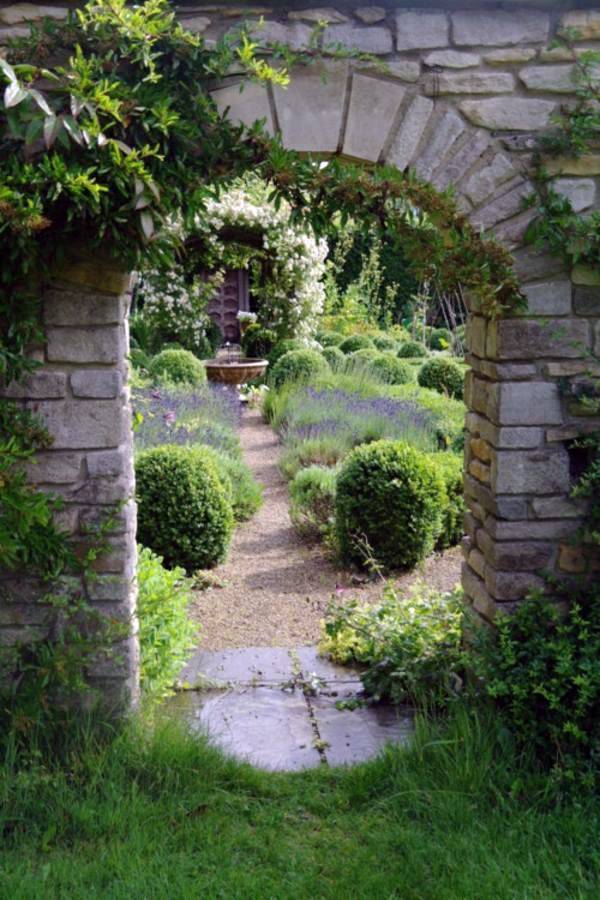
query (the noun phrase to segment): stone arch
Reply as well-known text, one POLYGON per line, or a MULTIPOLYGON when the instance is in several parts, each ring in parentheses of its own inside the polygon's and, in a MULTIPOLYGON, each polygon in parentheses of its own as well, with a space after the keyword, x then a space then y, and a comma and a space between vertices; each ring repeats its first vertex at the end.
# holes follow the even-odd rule
MULTIPOLYGON (((534 145, 533 133, 546 125, 558 99, 572 90, 558 51, 544 51, 559 14, 538 10, 393 10, 387 6, 341 12, 327 9, 331 38, 386 57, 387 70, 349 59, 328 61, 325 74, 317 64, 294 72, 289 89, 264 89, 251 82, 241 94, 235 72, 212 93, 220 109, 247 125, 259 118, 291 148, 324 156, 341 154, 371 165, 380 161, 411 169, 440 189, 453 185, 471 222, 491 231, 515 253, 515 263, 530 304, 527 315, 491 322, 471 302, 465 487, 468 506, 463 584, 467 598, 482 617, 491 621, 499 607, 510 608, 538 578, 542 567, 567 577, 580 571, 583 563, 572 541, 585 510, 571 500, 569 440, 600 426, 577 402, 576 387, 600 353, 600 280, 597 273, 577 267, 568 274, 557 260, 522 247, 523 233, 532 215, 520 206, 530 187, 523 164, 534 145), (560 386, 566 379, 573 390, 565 395, 560 386)), ((65 264, 44 296, 45 345, 34 350, 43 365, 24 384, 11 387, 9 394, 42 415, 56 441, 30 473, 33 482, 64 497, 63 526, 77 538, 113 504, 130 498, 133 483, 129 399, 126 383, 128 276, 114 270, 107 261, 89 258, 84 249, 65 264)), ((130 502, 120 514, 109 555, 98 561, 98 579, 85 586, 89 600, 111 616, 131 620, 135 610, 135 508, 130 502)), ((38 587, 26 574, 0 576, 0 638, 8 644, 43 626, 38 587)), ((97 661, 90 674, 108 698, 136 697, 138 665, 134 633, 107 659, 97 661)), ((598 203, 600 164, 597 154, 586 161, 559 161, 560 189, 574 197, 586 193, 583 209, 598 203)), ((278 6, 266 23, 271 39, 307 43, 311 10, 289 13, 278 6)), ((206 16, 184 8, 179 13, 185 25, 211 38, 230 28, 231 13, 210 7, 206 16)), ((563 24, 579 28, 583 42, 600 40, 600 11, 566 12, 563 24)), ((26 14, 19 5, 0 15, 0 38, 11 35, 26 14)))

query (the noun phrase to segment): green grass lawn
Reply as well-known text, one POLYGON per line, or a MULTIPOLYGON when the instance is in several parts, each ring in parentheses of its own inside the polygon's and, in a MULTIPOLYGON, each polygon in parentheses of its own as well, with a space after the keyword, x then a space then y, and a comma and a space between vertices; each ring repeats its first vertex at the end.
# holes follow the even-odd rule
POLYGON ((203 742, 167 725, 152 731, 134 725, 104 747, 81 749, 60 767, 17 772, 10 764, 3 766, 0 784, 0 897, 5 898, 253 898, 420 898, 468 900, 490 898, 597 898, 600 894, 600 802, 587 798, 560 804, 512 759, 511 750, 488 718, 459 711, 447 728, 421 727, 411 749, 392 748, 373 762, 352 768, 281 775, 264 773, 228 760, 203 742))

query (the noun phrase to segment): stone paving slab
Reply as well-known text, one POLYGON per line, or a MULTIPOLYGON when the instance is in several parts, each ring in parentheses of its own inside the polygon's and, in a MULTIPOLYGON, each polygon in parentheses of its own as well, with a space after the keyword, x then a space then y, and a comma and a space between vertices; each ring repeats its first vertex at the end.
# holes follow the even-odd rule
POLYGON ((177 698, 180 711, 190 723, 192 730, 208 734, 213 742, 226 752, 260 768, 275 771, 293 771, 321 765, 321 756, 313 744, 315 736, 302 691, 289 692, 266 687, 250 687, 241 690, 186 692, 177 698))
POLYGON ((362 684, 358 670, 337 665, 319 656, 316 647, 300 647, 295 649, 250 647, 242 649, 196 652, 182 673, 179 683, 204 689, 184 689, 166 703, 166 713, 187 719, 193 731, 206 733, 213 742, 227 753, 267 770, 295 771, 326 763, 333 766, 358 763, 374 756, 389 742, 406 743, 414 730, 411 712, 382 704, 362 705, 362 684), (344 703, 355 698, 360 702, 355 708, 344 707, 344 703))

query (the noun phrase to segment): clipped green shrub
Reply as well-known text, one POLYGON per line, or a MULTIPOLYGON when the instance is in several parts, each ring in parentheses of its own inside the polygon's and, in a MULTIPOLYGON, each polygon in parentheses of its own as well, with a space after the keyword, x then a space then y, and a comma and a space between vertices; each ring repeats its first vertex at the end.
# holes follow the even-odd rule
POLYGON ((210 447, 204 445, 203 450, 211 459, 218 473, 224 488, 231 503, 235 520, 239 522, 249 520, 262 505, 262 487, 254 479, 251 471, 244 461, 210 447))
POLYGON ((336 470, 325 466, 313 465, 297 472, 289 486, 290 494, 290 517, 297 531, 304 536, 314 539, 318 539, 331 532, 335 512, 336 470))
POLYGON ((343 334, 333 331, 319 331, 315 336, 317 341, 324 347, 338 347, 345 339, 343 334))
POLYGON ((328 364, 334 371, 342 366, 343 366, 346 357, 337 346, 325 346, 322 351, 322 355, 328 364))
POLYGON ((137 611, 139 626, 140 656, 140 678, 142 690, 145 696, 158 700, 169 693, 194 644, 199 627, 188 616, 188 609, 192 599, 190 582, 186 579, 184 570, 177 567, 168 571, 162 564, 162 558, 144 546, 138 546, 137 579, 138 590, 137 611))
POLYGON ((138 537, 141 543, 163 557, 167 566, 181 566, 188 572, 213 566, 225 557, 233 528, 234 520, 232 506, 210 453, 201 447, 184 447, 172 445, 163 445, 141 452, 136 459, 136 479, 138 506, 138 537))
POLYGON ((370 363, 381 355, 381 352, 374 347, 368 347, 352 352, 349 356, 350 359, 354 361, 362 361, 370 363))
POLYGON ((385 334, 372 336, 373 345, 379 350, 383 352, 388 352, 397 353, 398 347, 398 342, 390 336, 385 334))
POLYGON ((428 356, 428 352, 426 347, 422 342, 411 340, 402 344, 399 349, 397 355, 401 358, 424 358, 428 356))
POLYGON ((202 363, 189 351, 178 349, 166 349, 151 359, 148 368, 150 376, 155 380, 162 380, 177 383, 198 386, 206 381, 206 370, 202 363))
POLYGON ((414 585, 408 596, 399 596, 389 583, 384 589, 382 601, 374 605, 366 605, 355 600, 332 606, 325 621, 319 649, 340 664, 357 663, 368 668, 360 675, 366 691, 377 700, 388 698, 397 703, 424 704, 427 708, 445 706, 456 693, 462 671, 461 645, 463 609, 460 590, 445 594, 428 588, 422 584, 414 585))
POLYGON ((436 549, 443 550, 455 545, 461 541, 464 533, 463 522, 465 511, 463 475, 463 456, 452 452, 440 452, 429 455, 444 483, 445 491, 445 499, 442 511, 441 530, 437 539, 436 549))
POLYGON ((290 351, 282 356, 273 367, 270 380, 277 389, 287 382, 294 382, 307 381, 314 377, 327 372, 329 368, 327 362, 319 352, 306 349, 290 351))
POLYGON ((342 352, 348 355, 362 349, 370 348, 374 348, 374 344, 371 338, 364 334, 356 334, 346 337, 339 346, 342 352))
POLYGON ((414 381, 414 369, 405 361, 389 354, 381 354, 374 359, 370 367, 373 374, 379 379, 390 384, 406 384, 414 381))
POLYGON ((446 328, 434 328, 431 333, 430 338, 430 345, 433 350, 441 351, 450 349, 452 345, 452 334, 450 330, 446 328))
POLYGON ((403 568, 413 566, 432 551, 440 531, 441 515, 445 494, 444 484, 428 455, 402 442, 384 440, 357 447, 351 452, 342 466, 337 482, 336 509, 336 532, 343 557, 364 566, 370 555, 381 565, 391 568, 403 568))
POLYGON ((462 399, 464 391, 464 371, 454 360, 444 357, 436 357, 427 360, 422 366, 418 374, 418 382, 420 386, 432 389, 457 399, 462 399))
POLYGON ((291 351, 306 349, 306 345, 301 339, 290 338, 277 342, 268 355, 268 361, 271 370, 282 356, 291 351))
POLYGON ((244 357, 260 359, 267 358, 269 354, 277 342, 277 336, 275 332, 258 323, 251 323, 246 329, 241 339, 241 346, 244 357))

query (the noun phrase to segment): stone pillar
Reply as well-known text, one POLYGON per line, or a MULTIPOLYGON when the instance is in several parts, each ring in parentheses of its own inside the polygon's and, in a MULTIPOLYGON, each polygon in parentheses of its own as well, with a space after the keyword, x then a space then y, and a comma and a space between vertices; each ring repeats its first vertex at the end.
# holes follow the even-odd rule
MULTIPOLYGON (((108 535, 109 550, 94 562, 95 575, 75 584, 97 611, 129 626, 128 633, 106 658, 97 659, 87 672, 90 683, 98 687, 108 704, 126 706, 137 700, 139 671, 135 611, 136 525, 130 399, 127 383, 128 315, 130 300, 130 278, 107 262, 79 257, 64 265, 43 293, 41 306, 46 344, 34 351, 43 364, 22 383, 10 385, 3 395, 19 401, 42 420, 53 439, 50 449, 37 454, 28 474, 35 487, 62 497, 63 505, 57 519, 83 553, 95 540, 94 531, 114 512, 115 524, 108 535)), ((40 601, 40 587, 31 574, 0 573, 0 637, 6 645, 45 635, 49 611, 40 601)))
POLYGON ((467 417, 465 491, 467 506, 463 585, 467 598, 481 617, 491 622, 499 606, 509 611, 533 586, 543 586, 547 571, 564 579, 600 565, 597 560, 587 560, 577 544, 577 533, 586 511, 586 504, 572 499, 571 492, 581 468, 581 452, 572 446, 576 438, 600 429, 600 417, 591 415, 578 398, 594 376, 600 377, 600 276, 590 271, 560 272, 560 262, 529 250, 520 250, 515 256, 530 308, 522 315, 490 321, 474 306, 469 326, 469 362, 472 368, 467 380, 466 400, 469 410, 467 417))

